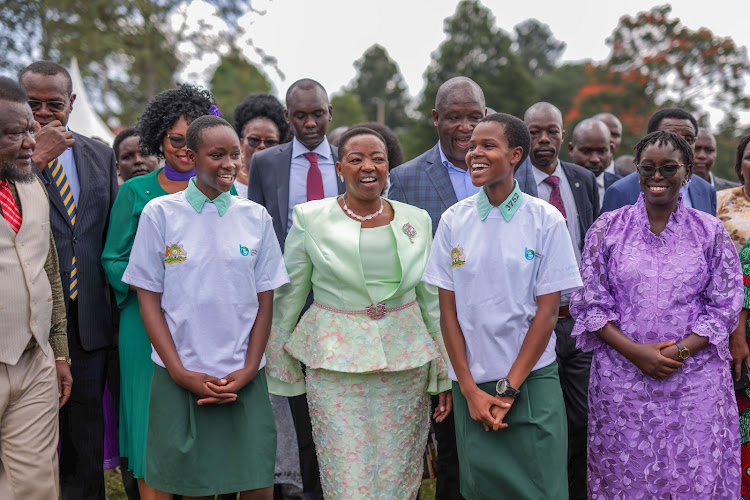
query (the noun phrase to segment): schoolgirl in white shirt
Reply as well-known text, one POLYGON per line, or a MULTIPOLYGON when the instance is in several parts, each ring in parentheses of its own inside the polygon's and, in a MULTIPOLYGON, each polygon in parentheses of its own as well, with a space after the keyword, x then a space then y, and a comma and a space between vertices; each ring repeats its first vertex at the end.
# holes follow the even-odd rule
POLYGON ((514 178, 514 170, 528 154, 530 143, 529 131, 519 118, 500 113, 485 117, 473 131, 466 160, 474 184, 482 187, 479 193, 452 206, 442 215, 423 280, 439 288, 442 332, 451 363, 449 375, 453 382, 454 409, 462 495, 468 500, 497 498, 498 487, 506 497, 515 499, 568 498, 567 473, 567 429, 564 404, 557 371, 553 329, 557 321, 560 291, 582 286, 571 241, 562 214, 548 203, 521 192, 514 178))
POLYGON ((192 121, 186 135, 189 159, 194 163, 196 174, 185 191, 151 200, 144 208, 123 281, 137 287, 143 323, 153 347, 152 359, 156 365, 151 389, 145 482, 160 491, 194 497, 241 491, 241 499, 272 499, 276 445, 276 431, 263 368, 265 363, 264 352, 271 328, 273 290, 289 281, 269 214, 260 204, 228 194, 241 163, 239 139, 227 121, 215 116, 204 116, 192 121))

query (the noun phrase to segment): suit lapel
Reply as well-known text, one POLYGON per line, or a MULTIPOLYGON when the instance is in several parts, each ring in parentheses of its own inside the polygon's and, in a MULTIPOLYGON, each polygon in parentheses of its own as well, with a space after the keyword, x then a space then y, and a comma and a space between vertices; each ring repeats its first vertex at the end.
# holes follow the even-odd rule
POLYGON ((583 188, 581 180, 578 176, 578 174, 575 170, 571 168, 565 163, 561 161, 562 168, 567 178, 572 191, 577 209, 579 213, 579 220, 584 206, 583 188))
MULTIPOLYGON (((344 182, 343 182, 336 173, 336 179, 338 190, 338 195, 344 194, 345 190, 345 186, 344 182)), ((335 168, 335 164, 338 160, 338 156, 337 153, 338 149, 334 146, 331 145, 330 147, 334 164, 334 170, 335 168)))
POLYGON ((439 196, 445 207, 450 207, 458 201, 449 175, 446 168, 441 162, 438 146, 435 146, 432 157, 428 160, 429 164, 426 169, 429 179, 439 196))
POLYGON ((286 233, 289 209, 289 187, 292 153, 292 142, 288 142, 285 147, 279 147, 277 153, 280 157, 275 161, 271 165, 279 165, 275 169, 276 177, 277 195, 279 212, 277 215, 284 229, 284 233, 286 233))
POLYGON ((533 167, 527 157, 515 173, 515 177, 519 184, 521 191, 533 197, 538 197, 538 192, 535 178, 534 178, 532 169, 533 167))
POLYGON ((35 167, 37 174, 43 182, 47 190, 51 206, 53 206, 59 213, 62 219, 64 219, 71 231, 73 227, 61 197, 60 192, 52 178, 48 167, 45 167, 44 171, 40 172, 35 164, 35 167))

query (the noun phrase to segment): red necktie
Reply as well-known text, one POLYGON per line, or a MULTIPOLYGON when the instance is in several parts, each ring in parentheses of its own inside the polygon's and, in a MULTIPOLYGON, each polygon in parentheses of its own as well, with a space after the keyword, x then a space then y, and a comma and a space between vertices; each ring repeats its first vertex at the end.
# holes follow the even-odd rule
POLYGON ((325 197, 321 172, 318 165, 317 157, 317 153, 313 152, 304 153, 304 157, 310 162, 310 165, 307 176, 307 200, 309 201, 322 199, 325 197))
POLYGON ((555 176, 549 176, 543 180, 551 186, 551 192, 549 200, 549 203, 560 211, 564 218, 567 218, 565 209, 561 194, 561 191, 559 186, 560 178, 555 176))
POLYGON ((22 223, 22 218, 20 213, 14 200, 11 192, 9 183, 3 179, 0 183, 0 204, 4 217, 15 233, 18 233, 22 223))

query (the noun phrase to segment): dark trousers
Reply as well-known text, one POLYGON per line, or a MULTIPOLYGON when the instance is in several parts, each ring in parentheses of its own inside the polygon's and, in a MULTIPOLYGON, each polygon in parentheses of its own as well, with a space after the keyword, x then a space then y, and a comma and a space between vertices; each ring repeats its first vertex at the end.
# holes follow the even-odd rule
MULTIPOLYGON (((456 433, 453 412, 442 422, 438 423, 431 417, 432 424, 437 442, 436 484, 435 500, 463 500, 460 490, 458 453, 456 446, 456 433)), ((431 416, 439 402, 438 396, 431 396, 431 416)))
POLYGON ((302 477, 305 498, 309 498, 313 499, 318 498, 322 499, 322 487, 320 481, 320 474, 314 441, 312 435, 312 429, 307 400, 306 395, 288 397, 298 442, 300 461, 300 469, 302 477))
POLYGON ((570 337, 575 321, 570 317, 560 317, 555 327, 557 360, 559 368, 559 376, 564 399, 568 424, 568 472, 569 500, 587 500, 587 459, 588 387, 592 356, 591 352, 583 352, 575 347, 575 340, 570 337))
POLYGON ((105 494, 103 471, 104 441, 104 426, 102 400, 105 381, 108 349, 101 349, 86 352, 81 345, 78 330, 78 312, 76 303, 71 301, 68 314, 68 338, 73 384, 70 399, 60 411, 60 480, 63 500, 104 500, 105 494))

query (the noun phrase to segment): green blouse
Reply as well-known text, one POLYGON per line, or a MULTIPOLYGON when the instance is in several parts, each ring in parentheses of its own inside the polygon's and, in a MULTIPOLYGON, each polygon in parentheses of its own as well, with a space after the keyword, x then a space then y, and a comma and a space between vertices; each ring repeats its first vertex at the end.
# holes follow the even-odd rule
POLYGON ((398 287, 401 281, 402 275, 398 257, 395 238, 390 224, 381 227, 369 228, 362 228, 360 232, 360 254, 365 283, 370 294, 376 301, 381 301, 392 294, 398 287))

